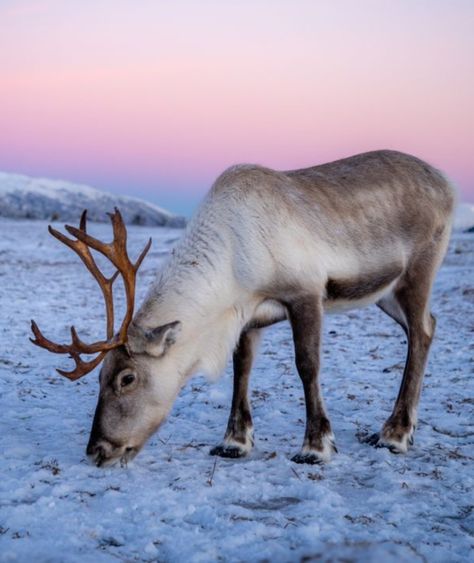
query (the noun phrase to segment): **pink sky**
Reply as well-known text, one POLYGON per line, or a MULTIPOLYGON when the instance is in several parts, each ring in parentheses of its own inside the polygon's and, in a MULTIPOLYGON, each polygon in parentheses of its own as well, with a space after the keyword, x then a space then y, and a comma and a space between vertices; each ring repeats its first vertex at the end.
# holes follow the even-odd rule
POLYGON ((461 200, 474 201, 474 3, 470 0, 246 1, 68 0, 2 1, 0 6, 0 170, 85 182, 112 191, 140 195, 179 212, 190 212, 216 177, 226 167, 237 162, 254 162, 282 169, 308 166, 367 150, 392 148, 416 154, 444 170, 458 185, 461 200))

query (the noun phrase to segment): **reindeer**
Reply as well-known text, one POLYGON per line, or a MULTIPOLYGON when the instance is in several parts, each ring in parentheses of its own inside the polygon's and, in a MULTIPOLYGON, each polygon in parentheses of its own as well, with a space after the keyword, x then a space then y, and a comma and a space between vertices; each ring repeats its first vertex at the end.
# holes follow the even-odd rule
POLYGON ((425 366, 436 323, 428 307, 434 276, 445 254, 450 234, 454 198, 451 186, 439 171, 415 157, 384 149, 305 169, 282 172, 254 165, 241 165, 230 168, 217 179, 185 233, 156 278, 138 312, 134 315, 135 275, 152 241, 133 264, 126 251, 126 230, 118 209, 111 216, 114 238, 111 243, 101 242, 87 233, 85 212, 78 228, 65 226, 74 240, 49 227, 50 233, 77 253, 101 287, 107 308, 107 339, 89 345, 81 340, 72 326, 70 344, 56 344, 45 338, 32 320, 33 343, 55 353, 70 355, 76 364, 74 371, 58 373, 74 381, 104 361, 100 373, 100 391, 86 454, 100 467, 133 458, 166 418, 180 389, 195 372, 220 375, 233 351, 234 384, 231 411, 223 442, 209 452, 214 455, 235 458, 249 454, 254 442, 251 411, 247 395, 249 377, 260 334, 265 327, 287 319, 291 325, 297 370, 303 385, 306 407, 306 427, 302 449, 291 460, 311 464, 329 461, 336 448, 319 385, 322 314, 374 303, 401 326, 407 335, 408 352, 400 390, 392 412, 380 431, 368 439, 369 444, 403 454, 412 442, 425 366), (123 278, 127 300, 126 315, 117 334, 114 330, 112 285, 119 273, 123 278), (106 255, 118 271, 107 279, 97 266, 90 249, 106 255), (91 361, 82 360, 83 354, 97 354, 91 361))

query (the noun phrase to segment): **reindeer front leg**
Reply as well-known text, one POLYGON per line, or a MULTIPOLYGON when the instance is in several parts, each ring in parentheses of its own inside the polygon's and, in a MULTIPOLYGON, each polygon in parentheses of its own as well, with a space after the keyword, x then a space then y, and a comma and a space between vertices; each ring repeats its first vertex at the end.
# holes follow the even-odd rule
POLYGON ((288 313, 293 333, 296 367, 303 383, 306 406, 306 428, 302 451, 292 458, 293 462, 313 464, 329 461, 333 452, 337 451, 334 443, 334 439, 329 420, 326 414, 319 384, 320 349, 322 318, 323 314, 322 299, 318 296, 307 296, 298 298, 287 305, 288 313))
POLYGON ((248 400, 248 383, 256 347, 258 343, 260 330, 256 329, 250 329, 241 333, 239 342, 234 352, 233 358, 234 380, 233 394, 231 410, 223 443, 211 449, 210 455, 217 455, 223 457, 237 458, 247 455, 253 446, 253 426, 250 408, 248 400))

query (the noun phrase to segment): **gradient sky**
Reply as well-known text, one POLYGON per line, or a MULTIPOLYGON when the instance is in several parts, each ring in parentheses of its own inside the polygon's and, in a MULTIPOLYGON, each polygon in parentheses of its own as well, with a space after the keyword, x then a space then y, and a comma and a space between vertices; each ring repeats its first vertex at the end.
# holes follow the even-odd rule
POLYGON ((190 213, 215 178, 225 167, 238 162, 254 162, 281 169, 308 166, 367 150, 387 147, 414 153, 442 169, 457 183, 461 200, 474 201, 474 0, 330 0, 326 1, 136 0, 0 0, 0 170, 83 182, 111 191, 141 196, 181 213, 190 213))

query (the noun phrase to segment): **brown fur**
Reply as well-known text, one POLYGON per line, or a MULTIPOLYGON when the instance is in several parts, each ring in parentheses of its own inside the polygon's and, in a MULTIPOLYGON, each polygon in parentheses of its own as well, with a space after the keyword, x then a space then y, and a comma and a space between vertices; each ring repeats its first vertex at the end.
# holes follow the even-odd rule
POLYGON ((428 306, 433 280, 447 247, 454 199, 451 186, 441 173, 416 157, 393 151, 376 151, 309 168, 284 172, 253 165, 240 165, 227 170, 216 181, 203 204, 133 321, 139 329, 130 343, 128 358, 120 356, 123 351, 111 351, 105 359, 97 416, 89 449, 98 452, 96 459, 128 459, 128 448, 137 450, 165 418, 181 385, 196 371, 219 371, 238 340, 234 356, 234 395, 224 443, 211 451, 217 455, 236 457, 250 451, 252 421, 246 392, 259 329, 288 317, 293 333, 296 365, 304 388, 307 419, 302 452, 293 458, 296 462, 313 463, 328 460, 335 448, 319 385, 321 325, 324 310, 376 303, 402 326, 408 335, 407 360, 400 391, 392 413, 380 433, 370 440, 376 445, 385 445, 404 452, 413 432, 425 365, 435 327, 428 306), (132 362, 138 384, 120 390, 120 371, 132 362), (165 334, 179 325, 183 330, 155 343, 155 335, 165 334))
POLYGON ((335 301, 339 299, 350 300, 362 299, 384 288, 397 278, 401 274, 404 269, 400 266, 393 266, 379 273, 375 272, 370 275, 365 275, 351 280, 335 279, 328 279, 326 286, 326 298, 335 301))
MULTIPOLYGON (((354 278, 328 277, 325 284, 308 292, 301 280, 282 268, 281 273, 261 290, 269 298, 280 302, 286 308, 286 314, 278 313, 259 316, 248 325, 259 329, 288 317, 293 330, 296 364, 305 392, 307 419, 304 448, 314 451, 299 454, 292 459, 298 462, 313 463, 322 460, 324 438, 332 435, 330 424, 324 409, 318 382, 320 333, 322 309, 325 303, 362 300, 394 284, 392 291, 378 300, 379 307, 398 322, 408 335, 407 360, 399 394, 392 413, 380 433, 370 438, 372 444, 387 446, 396 451, 404 451, 407 440, 411 442, 416 420, 416 408, 419 401, 424 370, 435 327, 434 317, 429 313, 429 298, 434 277, 446 250, 454 201, 452 188, 440 172, 415 157, 393 151, 375 151, 307 169, 282 172, 251 166, 237 167, 226 172, 216 183, 214 190, 224 192, 230 184, 237 187, 239 197, 269 198, 268 212, 272 217, 272 231, 263 235, 269 239, 285 227, 280 217, 294 217, 297 207, 299 224, 303 224, 337 254, 349 250, 359 258, 360 270, 354 278), (380 261, 378 269, 373 268, 373 255, 384 258, 401 243, 411 249, 408 261, 380 261), (287 213, 282 215, 280 208, 270 209, 273 201, 286 207, 287 213)), ((234 391, 242 401, 243 388, 237 385, 234 391)), ((240 360, 247 365, 252 360, 249 356, 240 360)), ((245 349, 239 347, 238 353, 245 354, 245 349)))

